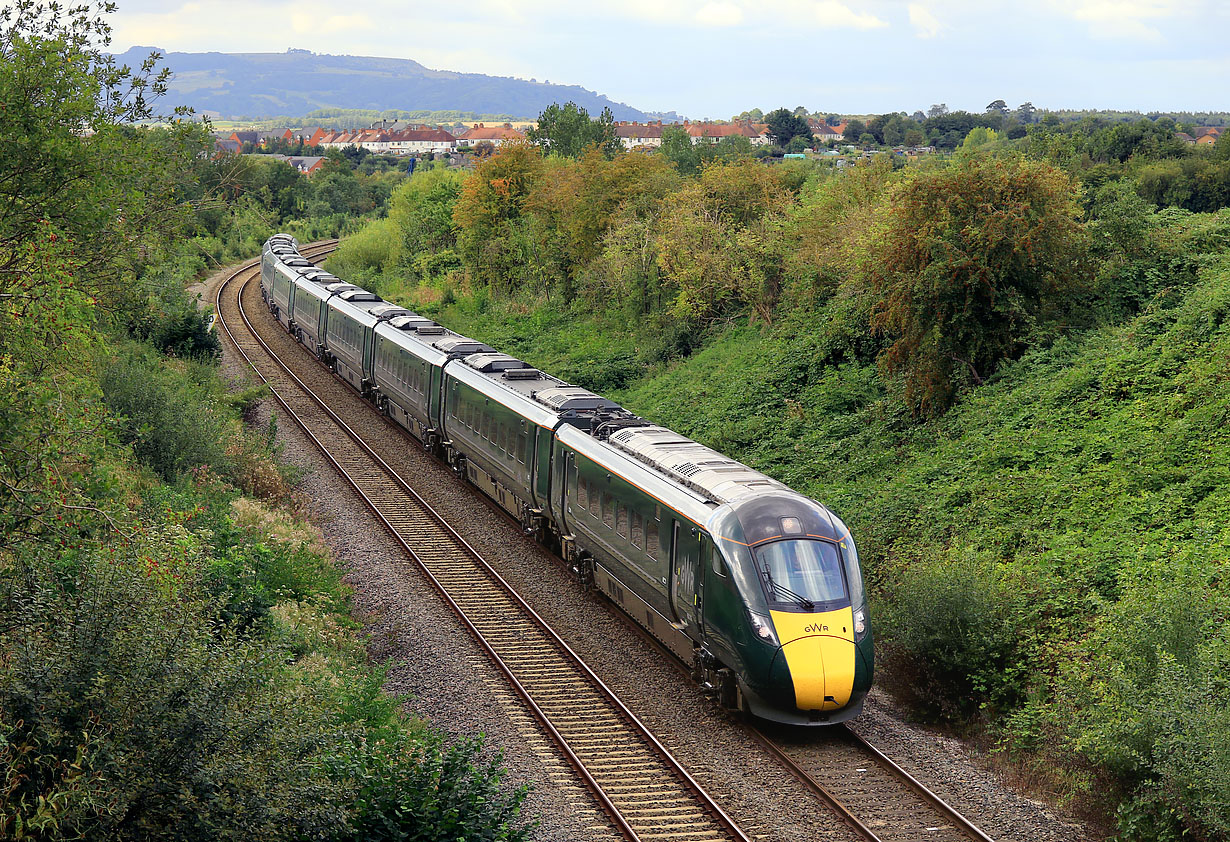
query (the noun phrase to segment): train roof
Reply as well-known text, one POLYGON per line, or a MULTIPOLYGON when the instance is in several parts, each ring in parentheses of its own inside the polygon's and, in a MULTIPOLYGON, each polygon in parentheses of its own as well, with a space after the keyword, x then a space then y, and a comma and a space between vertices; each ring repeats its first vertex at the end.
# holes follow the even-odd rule
POLYGON ((716 451, 664 427, 646 425, 626 427, 610 434, 607 440, 610 446, 627 454, 716 503, 730 503, 753 494, 771 491, 796 493, 782 483, 716 451))
POLYGON ((705 527, 713 513, 719 508, 719 504, 690 488, 675 481, 675 477, 671 477, 639 460, 580 429, 563 426, 557 431, 557 437, 560 442, 626 481, 634 485, 652 497, 700 526, 705 527))
POLYGON ((461 361, 465 366, 482 375, 493 385, 535 405, 537 410, 545 410, 556 416, 558 420, 588 429, 603 416, 611 414, 626 414, 617 403, 578 386, 573 385, 533 367, 527 363, 509 355, 487 349, 464 357, 461 361))

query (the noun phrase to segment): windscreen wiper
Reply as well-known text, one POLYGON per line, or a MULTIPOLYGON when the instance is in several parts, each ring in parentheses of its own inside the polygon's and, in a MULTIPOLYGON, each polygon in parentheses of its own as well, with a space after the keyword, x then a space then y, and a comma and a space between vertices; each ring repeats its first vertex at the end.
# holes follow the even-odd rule
POLYGON ((814 604, 811 600, 776 582, 772 577, 769 570, 765 569, 762 574, 765 580, 770 586, 773 593, 782 595, 794 600, 803 608, 810 611, 814 609, 814 604))

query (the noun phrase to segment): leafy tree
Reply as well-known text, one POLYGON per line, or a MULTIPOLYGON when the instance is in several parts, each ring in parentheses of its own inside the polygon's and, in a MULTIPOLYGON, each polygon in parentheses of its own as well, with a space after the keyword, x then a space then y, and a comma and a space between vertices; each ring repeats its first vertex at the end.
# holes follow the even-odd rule
POLYGON ((863 134, 867 133, 867 129, 866 124, 859 120, 849 120, 843 132, 843 138, 847 141, 855 142, 859 140, 863 134))
POLYGON ((458 246, 464 262, 482 281, 511 292, 523 261, 512 237, 517 230, 533 189, 543 172, 544 162, 538 147, 526 142, 504 144, 497 154, 481 162, 464 184, 453 209, 453 220, 459 231, 458 246))
POLYGON ((699 171, 701 164, 701 151, 693 142, 686 130, 679 126, 671 126, 663 129, 660 152, 673 163, 680 173, 684 175, 692 175, 699 171))
POLYGON ((623 148, 615 131, 613 113, 606 107, 599 117, 591 120, 586 109, 568 101, 562 108, 557 103, 547 107, 539 116, 536 126, 527 133, 528 139, 549 153, 577 159, 594 145, 607 156, 613 156, 623 148))
POLYGON ((801 153, 811 148, 811 143, 802 136, 795 136, 788 142, 784 148, 786 153, 796 154, 801 153))
POLYGON ((927 116, 929 118, 933 118, 940 117, 950 112, 946 104, 941 103, 939 104, 934 104, 928 109, 927 116))
POLYGON ((793 113, 782 107, 768 114, 765 120, 774 143, 784 147, 795 137, 801 137, 808 141, 813 140, 812 132, 805 116, 793 113))
POLYGON ((985 111, 989 114, 998 114, 1002 116, 1006 116, 1009 110, 1005 101, 1001 99, 997 99, 987 105, 985 111))
POLYGON ((782 213, 789 199, 773 171, 751 160, 730 164, 713 164, 705 168, 700 177, 666 199, 656 241, 663 278, 679 290, 672 311, 692 321, 702 321, 721 314, 733 306, 752 305, 767 322, 781 289, 785 248, 782 213))
POLYGON ((877 223, 866 235, 859 263, 877 298, 872 325, 894 340, 879 360, 886 373, 903 375, 906 401, 920 414, 936 414, 948 407, 961 380, 980 384, 1004 360, 1019 354, 1034 323, 1077 285, 1086 248, 1075 184, 1055 167, 1022 159, 971 159, 948 168, 915 171, 890 195, 877 223))
POLYGON ((1033 123, 1036 110, 1032 103, 1027 101, 1018 106, 1016 110, 1016 116, 1020 123, 1025 124, 1033 123))

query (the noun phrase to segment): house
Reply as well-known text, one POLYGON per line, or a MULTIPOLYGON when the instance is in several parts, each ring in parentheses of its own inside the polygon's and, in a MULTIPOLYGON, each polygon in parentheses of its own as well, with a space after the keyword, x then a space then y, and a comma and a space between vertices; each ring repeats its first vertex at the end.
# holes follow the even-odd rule
POLYGON ((290 140, 293 142, 302 142, 306 145, 316 145, 323 136, 331 132, 321 127, 303 127, 291 130, 291 136, 290 140))
POLYGON ((320 169, 326 160, 325 156, 289 156, 281 154, 259 154, 259 160, 276 160, 284 162, 296 169, 300 174, 310 176, 320 169))
POLYGON ((1216 143, 1222 132, 1222 128, 1218 127, 1196 127, 1194 130, 1195 145, 1211 145, 1216 143))
POLYGON ((457 138, 447 131, 438 128, 432 129, 421 127, 413 129, 408 129, 388 135, 386 151, 397 155, 455 152, 457 145, 457 138))
POLYGON ((642 148, 660 148, 662 141, 663 125, 661 121, 656 121, 645 124, 620 120, 615 126, 616 135, 625 149, 642 148))
POLYGON ((1196 138, 1184 132, 1175 132, 1175 137, 1181 141, 1188 144, 1196 144, 1196 138))
POLYGON ((468 130, 460 135, 457 139, 461 142, 473 146, 482 140, 488 142, 497 148, 507 142, 525 139, 525 134, 518 130, 513 128, 510 123, 505 123, 501 126, 486 127, 482 122, 474 125, 468 130))
POLYGON ((326 159, 324 156, 287 156, 286 160, 290 165, 295 167, 301 174, 311 176, 321 168, 326 159))
POLYGON ((248 130, 240 131, 236 130, 226 139, 240 144, 249 143, 256 145, 260 145, 260 136, 258 132, 253 130, 248 130))
POLYGON ((219 154, 228 152, 237 154, 241 152, 242 144, 237 141, 229 139, 215 139, 215 153, 219 154))
POLYGON ((830 126, 824 123, 820 123, 812 127, 813 136, 819 141, 830 142, 839 141, 843 139, 844 130, 847 124, 845 121, 836 126, 830 126))
POLYGON ((760 142, 760 133, 753 129, 750 123, 716 123, 708 122, 692 123, 686 120, 682 127, 690 135, 693 145, 702 142, 718 142, 724 138, 736 136, 744 137, 753 142, 760 142))

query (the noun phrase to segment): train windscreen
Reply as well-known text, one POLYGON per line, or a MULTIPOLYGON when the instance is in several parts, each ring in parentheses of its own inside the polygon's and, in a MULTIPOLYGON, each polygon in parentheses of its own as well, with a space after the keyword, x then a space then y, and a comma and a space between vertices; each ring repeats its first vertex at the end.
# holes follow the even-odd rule
POLYGON ((754 551, 770 601, 801 604, 828 603, 847 600, 848 595, 840 557, 837 546, 829 541, 803 539, 775 541, 756 547, 754 551))

